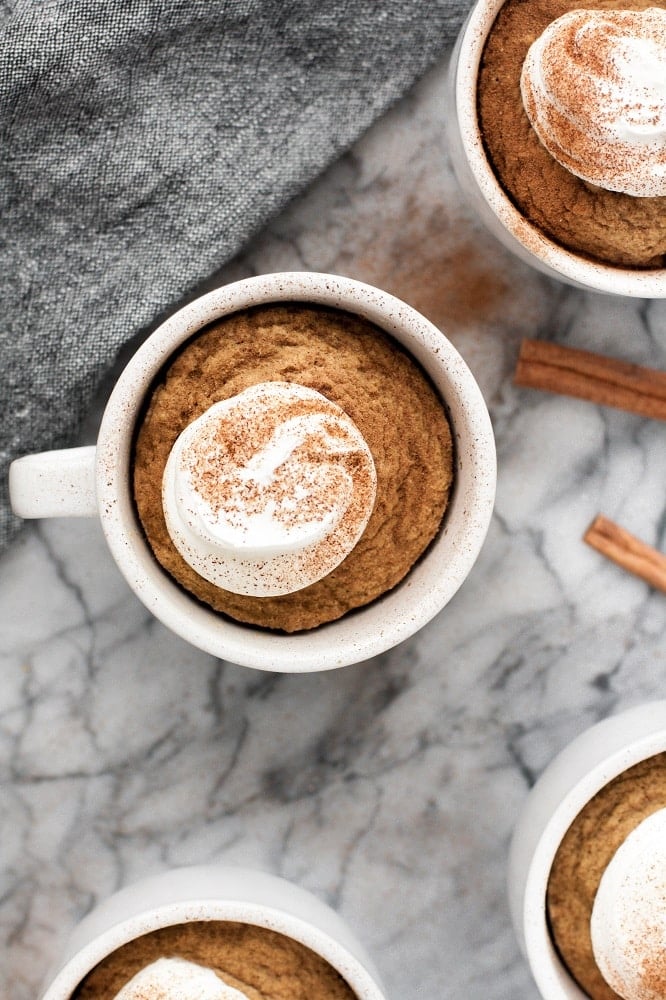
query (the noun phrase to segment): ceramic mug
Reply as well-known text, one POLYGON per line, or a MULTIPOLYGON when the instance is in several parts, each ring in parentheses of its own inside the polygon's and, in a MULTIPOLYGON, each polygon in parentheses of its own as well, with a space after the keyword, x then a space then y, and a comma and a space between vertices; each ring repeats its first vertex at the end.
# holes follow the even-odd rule
POLYGON ((574 739, 548 766, 530 793, 514 830, 509 857, 508 889, 512 921, 519 941, 543 1000, 586 1000, 587 996, 573 980, 554 948, 547 922, 546 894, 549 875, 558 847, 571 824, 583 807, 608 783, 627 769, 650 757, 666 750, 666 699, 640 705, 596 724, 574 739))
POLYGON ((281 878, 250 869, 211 865, 172 870, 131 885, 117 892, 86 916, 72 932, 48 977, 40 1000, 69 1000, 74 990, 95 966, 121 946, 136 938, 161 928, 192 921, 234 921, 269 929, 287 936, 311 949, 337 970, 360 1000, 386 1000, 373 964, 348 927, 335 912, 310 893, 281 878))
POLYGON ((666 298, 666 269, 642 270, 603 264, 569 251, 553 241, 528 221, 514 205, 499 183, 487 158, 479 125, 477 109, 477 81, 482 54, 489 32, 505 0, 478 0, 468 17, 453 50, 449 72, 447 102, 447 131, 451 158, 456 176, 467 198, 489 230, 510 250, 522 260, 548 275, 580 288, 613 294, 649 298, 666 298))
POLYGON ((236 663, 271 671, 306 672, 329 669, 360 661, 387 650, 416 632, 446 605, 472 569, 486 534, 493 509, 496 479, 495 445, 487 408, 473 376, 455 348, 437 328, 404 302, 374 287, 344 277, 308 272, 291 272, 253 277, 222 287, 190 303, 162 324, 132 357, 113 390, 103 416, 96 447, 49 452, 17 459, 10 468, 10 497, 14 512, 26 518, 77 515, 99 515, 110 551, 129 585, 154 615, 177 634, 203 650, 236 663), (374 602, 339 619, 303 633, 283 635, 234 622, 189 596, 161 569, 148 546, 136 516, 132 495, 130 461, 135 424, 147 391, 168 357, 196 332, 218 318, 260 304, 297 301, 324 305, 361 315, 391 335, 424 367, 445 403, 453 430, 455 462, 452 496, 440 532, 424 556, 397 587, 374 602))

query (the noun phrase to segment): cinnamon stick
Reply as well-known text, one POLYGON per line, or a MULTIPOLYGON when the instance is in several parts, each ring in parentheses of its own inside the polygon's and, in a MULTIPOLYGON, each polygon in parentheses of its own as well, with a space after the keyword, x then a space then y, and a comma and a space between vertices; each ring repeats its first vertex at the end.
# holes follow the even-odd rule
POLYGON ((514 380, 516 385, 572 396, 596 403, 617 408, 660 420, 666 420, 666 372, 641 366, 587 351, 566 347, 541 340, 523 339, 514 380))
POLYGON ((666 556, 609 519, 600 514, 594 520, 583 536, 585 542, 626 570, 638 576, 653 587, 666 592, 666 556))

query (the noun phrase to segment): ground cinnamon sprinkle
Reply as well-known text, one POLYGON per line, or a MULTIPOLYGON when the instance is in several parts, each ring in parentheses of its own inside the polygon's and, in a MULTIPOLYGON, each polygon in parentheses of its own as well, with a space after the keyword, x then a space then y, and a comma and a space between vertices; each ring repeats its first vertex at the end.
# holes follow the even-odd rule
POLYGON ((655 949, 648 953, 642 964, 641 973, 641 982, 646 991, 652 991, 654 996, 662 997, 666 997, 666 956, 663 950, 663 941, 660 940, 658 948, 655 949))
POLYGON ((405 300, 453 338, 466 328, 478 329, 479 324, 506 314, 513 291, 510 282, 501 274, 495 255, 484 246, 484 234, 469 233, 469 223, 449 214, 442 204, 421 205, 411 194, 406 197, 404 209, 373 242, 371 249, 354 261, 354 273, 405 300))
MULTIPOLYGON (((506 0, 491 31, 483 54, 478 83, 479 122, 488 158, 506 192, 522 214, 554 241, 584 256, 612 264, 642 268, 660 268, 666 266, 666 197, 637 197, 601 189, 577 178, 554 159, 541 143, 524 110, 520 89, 520 74, 528 49, 548 25, 562 14, 581 7, 577 0, 506 0)), ((591 10, 666 8, 666 0, 587 0, 582 6, 591 10)))
POLYGON ((354 1000, 355 994, 341 976, 329 963, 297 941, 267 929, 241 923, 221 921, 194 921, 160 929, 136 939, 117 949, 88 974, 72 995, 72 1000, 113 1000, 121 988, 142 969, 161 958, 180 958, 214 970, 229 985, 245 993, 249 1000, 354 1000))
MULTIPOLYGON (((345 413, 325 397, 275 396, 274 383, 264 384, 257 395, 241 397, 236 407, 216 412, 212 422, 199 427, 198 437, 189 443, 182 461, 188 469, 192 487, 216 516, 224 509, 227 522, 247 536, 250 527, 247 520, 267 513, 287 531, 324 519, 335 509, 343 511, 333 532, 298 556, 298 570, 313 580, 324 575, 350 547, 372 509, 374 498, 374 468, 345 413), (308 418, 316 419, 303 425, 304 440, 293 439, 293 449, 288 458, 272 471, 270 480, 248 477, 247 470, 279 436, 280 431, 308 418)), ((286 569, 280 581, 289 586, 286 569)))

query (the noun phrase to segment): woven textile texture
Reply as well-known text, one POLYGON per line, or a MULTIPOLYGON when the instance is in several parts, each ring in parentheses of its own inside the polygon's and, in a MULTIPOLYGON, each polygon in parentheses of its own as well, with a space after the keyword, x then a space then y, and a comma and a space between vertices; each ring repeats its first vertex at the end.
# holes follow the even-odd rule
POLYGON ((443 52, 460 25, 466 4, 460 0, 163 0, 0 0, 0 244, 3 265, 0 286, 0 491, 0 547, 5 546, 18 525, 7 507, 7 468, 12 457, 66 445, 74 438, 97 384, 122 344, 237 253, 246 239, 336 157, 443 52))

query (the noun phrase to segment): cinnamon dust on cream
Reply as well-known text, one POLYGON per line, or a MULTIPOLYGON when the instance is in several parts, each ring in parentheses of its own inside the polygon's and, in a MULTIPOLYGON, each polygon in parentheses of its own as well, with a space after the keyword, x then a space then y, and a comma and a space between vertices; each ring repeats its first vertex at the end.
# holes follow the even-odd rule
POLYGON ((238 593, 264 597, 288 593, 312 584, 332 571, 352 549, 364 530, 374 505, 376 476, 372 455, 359 431, 340 407, 313 389, 292 382, 272 381, 259 384, 214 405, 185 429, 167 463, 163 496, 165 518, 173 543, 190 566, 212 583, 238 593))

